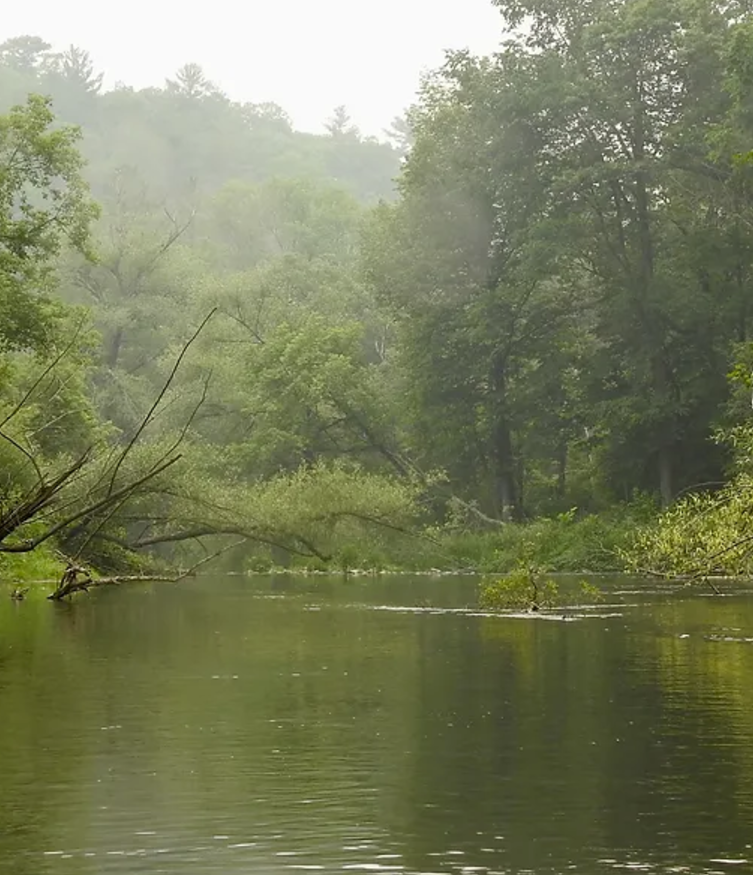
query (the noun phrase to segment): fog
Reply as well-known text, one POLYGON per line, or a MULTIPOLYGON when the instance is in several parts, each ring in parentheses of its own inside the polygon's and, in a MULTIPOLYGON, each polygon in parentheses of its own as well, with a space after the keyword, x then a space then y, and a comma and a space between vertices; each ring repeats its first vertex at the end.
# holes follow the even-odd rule
POLYGON ((138 88, 160 84, 186 61, 200 63, 208 76, 233 99, 276 102, 285 108, 300 129, 318 131, 335 105, 346 104, 363 132, 377 134, 412 101, 422 71, 440 64, 445 49, 467 47, 476 52, 491 52, 499 41, 500 17, 487 0, 385 0, 378 4, 355 3, 351 0, 322 0, 314 5, 304 0, 289 0, 283 3, 239 3, 234 0, 218 0, 209 6, 168 0, 135 0, 124 7, 87 0, 35 0, 22 4, 7 4, 0 23, 0 41, 25 33, 41 36, 59 50, 73 43, 88 50, 97 69, 104 71, 107 87, 121 81, 138 88))

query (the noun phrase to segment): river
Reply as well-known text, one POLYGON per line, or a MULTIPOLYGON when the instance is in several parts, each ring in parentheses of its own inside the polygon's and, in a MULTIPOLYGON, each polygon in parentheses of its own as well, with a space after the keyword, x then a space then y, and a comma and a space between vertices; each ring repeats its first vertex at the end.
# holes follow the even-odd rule
POLYGON ((10 875, 200 875, 270 875, 308 871, 410 873, 700 873, 753 871, 753 591, 723 595, 604 580, 605 603, 553 616, 484 616, 467 608, 475 603, 475 581, 400 577, 365 580, 230 577, 97 590, 68 604, 0 601, 0 872, 10 875))

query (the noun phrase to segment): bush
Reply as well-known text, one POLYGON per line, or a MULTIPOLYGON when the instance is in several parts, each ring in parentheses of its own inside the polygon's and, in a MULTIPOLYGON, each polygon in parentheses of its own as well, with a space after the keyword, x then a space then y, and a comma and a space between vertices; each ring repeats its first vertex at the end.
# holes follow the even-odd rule
POLYGON ((753 575, 753 478, 749 473, 739 475, 722 489, 714 494, 696 494, 685 497, 664 513, 651 525, 641 527, 623 551, 623 559, 627 568, 636 573, 649 573, 669 578, 715 576, 729 576, 748 577, 753 575))
POLYGON ((734 455, 734 478, 716 492, 691 494, 681 499, 649 525, 643 525, 622 551, 623 560, 629 571, 659 575, 669 578, 722 576, 753 577, 753 427, 745 425, 717 434, 716 441, 730 445, 734 455))

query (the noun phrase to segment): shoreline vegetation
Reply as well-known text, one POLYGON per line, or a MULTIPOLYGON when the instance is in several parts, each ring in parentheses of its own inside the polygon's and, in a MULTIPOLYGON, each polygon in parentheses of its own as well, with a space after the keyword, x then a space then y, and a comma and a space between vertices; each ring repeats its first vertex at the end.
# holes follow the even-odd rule
MULTIPOLYGON (((272 553, 239 548, 228 552, 229 560, 210 566, 208 573, 236 573, 252 575, 280 574, 372 576, 386 574, 408 574, 440 576, 505 574, 513 570, 523 555, 534 549, 538 564, 551 574, 602 574, 619 573, 627 569, 620 554, 639 515, 635 512, 601 517, 590 516, 579 519, 571 512, 550 520, 539 520, 525 524, 506 524, 496 531, 474 532, 456 532, 433 529, 415 536, 409 533, 374 544, 345 543, 329 562, 286 556, 287 561, 275 562, 272 553)), ((0 555, 0 583, 30 583, 50 586, 59 582, 66 569, 66 559, 54 548, 46 546, 28 554, 0 555)), ((144 564, 130 579, 169 579, 171 567, 154 559, 144 564)), ((92 572, 93 581, 107 576, 92 572)))
POLYGON ((281 106, 234 101, 195 64, 186 64, 160 87, 106 89, 85 49, 57 52, 40 37, 25 35, 0 42, 0 579, 57 580, 53 600, 111 583, 156 577, 174 581, 208 567, 246 571, 476 573, 509 581, 496 594, 538 604, 548 596, 538 585, 543 574, 623 572, 686 581, 753 576, 753 378, 753 209, 752 16, 713 0, 542 4, 495 0, 506 40, 490 58, 457 51, 425 78, 415 105, 380 138, 364 136, 339 106, 317 135, 296 131, 281 106))
MULTIPOLYGON (((682 503, 664 515, 645 503, 600 516, 590 515, 578 517, 574 510, 554 518, 504 526, 494 531, 462 532, 432 529, 420 538, 407 532, 400 540, 385 541, 365 552, 356 544, 342 545, 339 555, 326 562, 291 558, 276 564, 271 552, 249 551, 247 545, 236 545, 235 550, 222 551, 227 557, 206 557, 193 567, 181 569, 154 556, 129 573, 113 574, 99 573, 87 564, 79 569, 81 577, 68 575, 73 563, 48 543, 30 553, 0 555, 0 590, 19 600, 25 597, 66 598, 99 586, 162 582, 173 583, 200 575, 264 576, 273 575, 362 578, 408 575, 436 578, 471 576, 480 579, 480 601, 491 609, 514 608, 528 601, 519 595, 521 577, 525 580, 539 580, 556 591, 556 580, 561 577, 608 577, 617 575, 635 579, 660 580, 680 585, 703 584, 718 593, 722 584, 752 579, 753 574, 737 565, 708 567, 700 574, 676 557, 660 571, 649 571, 639 565, 667 538, 667 528, 684 516, 682 503)), ((692 540, 690 533, 680 533, 676 542, 686 547, 692 540)), ((704 515, 709 530, 718 525, 708 509, 704 515)), ((718 496, 705 498, 716 508, 723 504, 718 496)), ((728 539, 735 540, 727 517, 728 539)), ((533 600, 531 610, 540 610, 538 600, 533 600)))

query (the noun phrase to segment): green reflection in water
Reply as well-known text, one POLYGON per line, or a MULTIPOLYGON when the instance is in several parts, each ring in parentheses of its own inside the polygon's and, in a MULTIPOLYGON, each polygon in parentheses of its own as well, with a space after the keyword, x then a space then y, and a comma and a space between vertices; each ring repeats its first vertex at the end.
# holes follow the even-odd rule
POLYGON ((610 583, 607 604, 572 621, 480 616, 458 610, 474 601, 475 581, 397 578, 363 581, 285 578, 255 581, 233 578, 99 591, 70 605, 0 602, 0 871, 19 875, 127 873, 290 872, 316 866, 325 871, 482 872, 606 872, 628 863, 662 871, 677 865, 696 873, 719 870, 714 858, 753 858, 753 708, 753 601, 747 595, 712 600, 698 593, 630 592, 625 582, 610 583))

